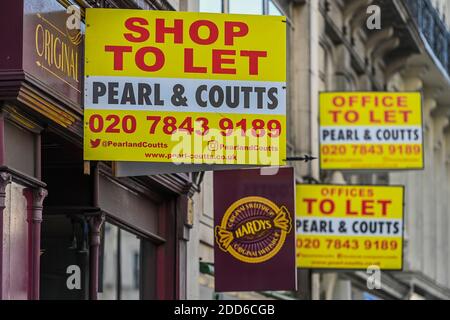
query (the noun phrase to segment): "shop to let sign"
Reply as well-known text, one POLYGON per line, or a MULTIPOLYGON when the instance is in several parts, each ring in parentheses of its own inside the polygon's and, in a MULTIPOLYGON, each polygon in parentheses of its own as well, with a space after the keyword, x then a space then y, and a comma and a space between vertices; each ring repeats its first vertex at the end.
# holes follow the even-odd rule
POLYGON ((328 170, 399 170, 424 169, 421 97, 420 93, 364 92, 322 92, 320 96, 320 163, 321 169, 328 170))
POLYGON ((324 269, 366 269, 372 266, 376 266, 384 270, 402 270, 403 234, 403 214, 404 186, 350 186, 328 185, 297 185, 296 196, 296 224, 297 240, 296 245, 297 267, 301 268, 324 269))
POLYGON ((289 290, 296 290, 295 241, 295 216, 294 173, 293 168, 280 168, 276 175, 261 175, 260 169, 218 171, 214 171, 214 226, 215 248, 214 252, 215 274, 215 292, 232 291, 289 290))
POLYGON ((87 9, 86 26, 84 156, 86 160, 138 161, 149 162, 176 162, 194 164, 281 165, 285 159, 286 133, 286 82, 285 33, 286 25, 283 17, 232 15, 136 10, 87 9))

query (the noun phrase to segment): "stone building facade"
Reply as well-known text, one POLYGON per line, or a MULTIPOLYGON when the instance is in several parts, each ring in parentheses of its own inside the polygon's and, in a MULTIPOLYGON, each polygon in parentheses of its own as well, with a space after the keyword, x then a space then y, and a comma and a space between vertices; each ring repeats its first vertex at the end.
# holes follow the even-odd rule
MULTIPOLYGON (((277 9, 288 18, 288 155, 318 155, 318 96, 320 91, 420 91, 423 97, 425 140, 425 167, 424 171, 371 173, 349 173, 321 171, 316 161, 309 164, 293 162, 298 182, 314 181, 323 183, 366 184, 401 184, 406 186, 404 264, 404 272, 382 272, 382 290, 368 290, 366 284, 367 274, 363 272, 320 272, 313 270, 298 270, 299 292, 279 295, 274 298, 330 299, 450 299, 450 255, 448 250, 450 221, 449 197, 450 163, 450 131, 449 120, 450 82, 449 47, 450 35, 448 25, 450 11, 447 1, 413 0, 280 0, 273 2, 277 9), (381 29, 368 27, 367 20, 378 13, 381 29)), ((188 245, 189 256, 199 257, 202 265, 213 265, 212 200, 212 174, 206 173, 199 194, 194 195, 195 217, 193 237, 188 245)), ((188 298, 209 298, 213 292, 212 277, 206 267, 201 271, 194 265, 188 269, 188 298)), ((223 5, 215 7, 227 10, 230 1, 218 1, 223 5)), ((265 1, 255 1, 256 5, 263 5, 260 14, 270 13, 264 10, 265 1)), ((263 297, 259 294, 249 293, 238 297, 263 297)), ((264 293, 264 297, 275 297, 270 293, 264 293)))

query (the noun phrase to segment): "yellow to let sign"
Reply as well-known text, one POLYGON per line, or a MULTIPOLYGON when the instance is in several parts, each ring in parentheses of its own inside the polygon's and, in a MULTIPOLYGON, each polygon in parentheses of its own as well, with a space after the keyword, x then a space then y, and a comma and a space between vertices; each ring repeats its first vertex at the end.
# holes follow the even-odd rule
POLYGON ((196 164, 282 165, 286 156, 286 25, 284 17, 235 15, 156 11, 104 9, 87 9, 86 17, 84 151, 84 160, 136 161, 149 162, 174 162, 196 164))
POLYGON ((401 270, 403 258, 403 212, 404 186, 373 186, 313 185, 296 185, 296 259, 298 268, 325 269, 366 269, 372 266, 376 266, 383 270, 401 270))
POLYGON ((423 169, 424 165, 422 120, 422 103, 421 94, 417 92, 321 92, 320 97, 320 166, 322 170, 404 170, 423 169))

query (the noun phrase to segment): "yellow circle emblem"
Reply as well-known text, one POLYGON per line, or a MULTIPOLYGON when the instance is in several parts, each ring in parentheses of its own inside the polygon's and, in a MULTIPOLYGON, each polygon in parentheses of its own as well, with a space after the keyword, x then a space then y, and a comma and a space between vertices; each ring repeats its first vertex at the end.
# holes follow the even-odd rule
POLYGON ((233 257, 243 262, 250 263, 260 263, 268 260, 277 254, 284 244, 287 234, 291 231, 292 225, 291 217, 286 207, 284 206, 279 207, 271 201, 265 198, 256 196, 250 196, 239 200, 235 202, 228 208, 223 217, 220 225, 215 227, 215 235, 216 243, 222 251, 230 253, 233 257))

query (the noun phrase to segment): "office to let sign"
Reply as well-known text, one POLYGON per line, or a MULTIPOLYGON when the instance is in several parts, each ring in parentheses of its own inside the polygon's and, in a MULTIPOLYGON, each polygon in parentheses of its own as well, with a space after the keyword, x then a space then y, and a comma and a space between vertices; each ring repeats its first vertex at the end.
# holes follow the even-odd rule
POLYGON ((86 28, 84 154, 85 160, 137 161, 150 162, 175 162, 198 164, 281 165, 285 159, 286 135, 286 79, 285 34, 286 24, 283 17, 254 16, 135 10, 87 9, 86 28))
POLYGON ((297 185, 296 192, 296 224, 297 240, 296 245, 297 267, 301 268, 324 269, 365 269, 369 267, 376 266, 384 270, 401 270, 403 258, 403 214, 404 186, 310 185, 297 185))
POLYGON ((403 170, 424 169, 421 97, 420 93, 364 92, 321 92, 320 97, 320 163, 321 169, 328 170, 403 170))

